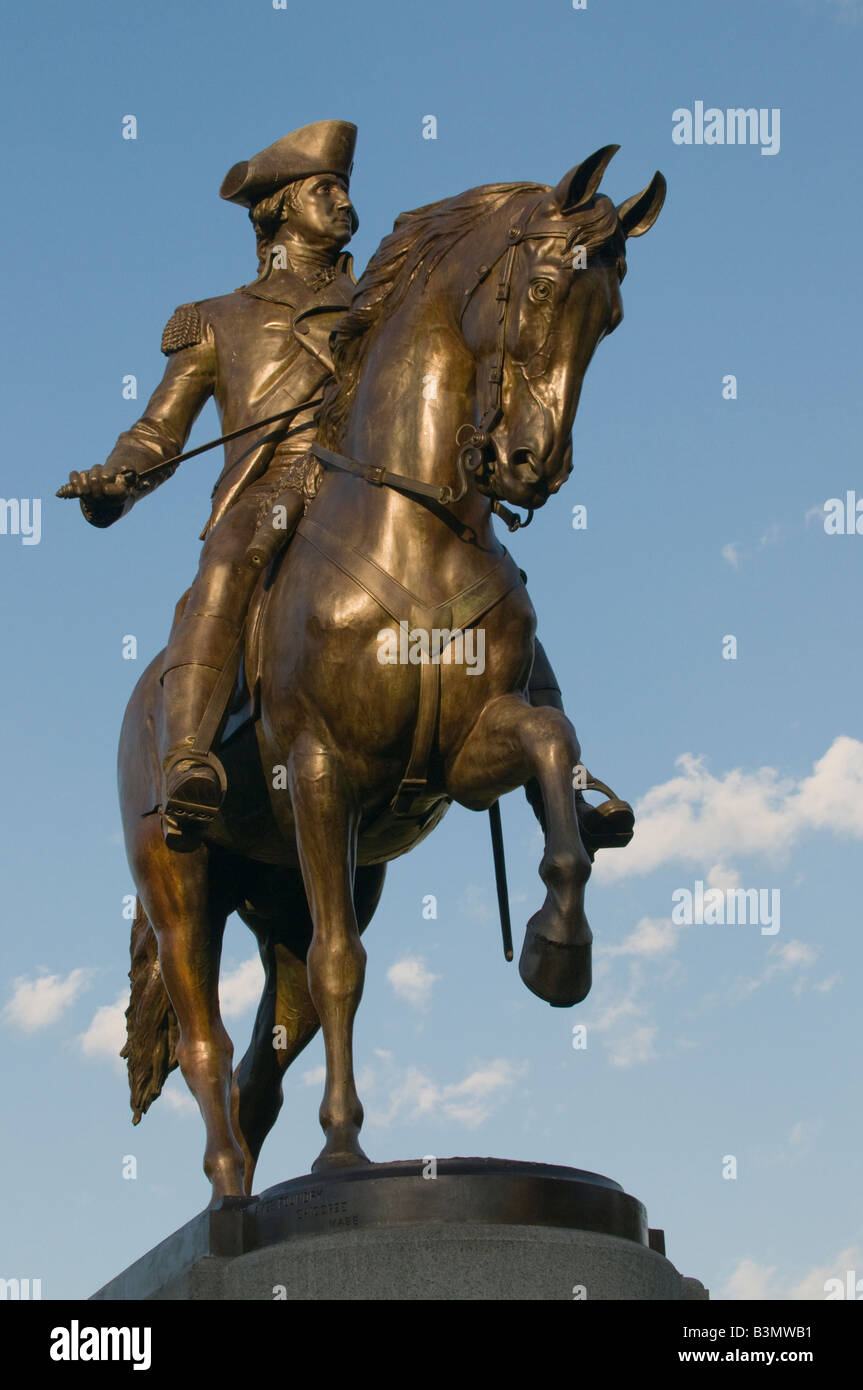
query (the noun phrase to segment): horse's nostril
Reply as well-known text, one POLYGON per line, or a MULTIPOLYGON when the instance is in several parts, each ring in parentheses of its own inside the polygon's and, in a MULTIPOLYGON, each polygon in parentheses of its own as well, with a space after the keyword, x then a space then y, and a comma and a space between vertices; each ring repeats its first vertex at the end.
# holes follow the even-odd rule
POLYGON ((514 467, 519 468, 526 467, 536 480, 541 479, 541 472, 536 463, 533 453, 528 449, 518 449, 513 452, 512 461, 514 467))

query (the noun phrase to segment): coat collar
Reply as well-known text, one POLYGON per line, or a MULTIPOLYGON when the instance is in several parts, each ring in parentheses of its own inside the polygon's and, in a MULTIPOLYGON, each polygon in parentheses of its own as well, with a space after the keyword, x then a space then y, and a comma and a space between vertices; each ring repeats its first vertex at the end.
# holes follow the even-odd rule
POLYGON ((333 285, 346 278, 352 286, 356 281, 353 271, 353 257, 347 253, 341 253, 333 268, 335 272, 333 279, 316 287, 289 268, 272 271, 266 276, 240 288, 240 292, 262 299, 283 304, 301 312, 326 304, 330 297, 327 293, 333 285))

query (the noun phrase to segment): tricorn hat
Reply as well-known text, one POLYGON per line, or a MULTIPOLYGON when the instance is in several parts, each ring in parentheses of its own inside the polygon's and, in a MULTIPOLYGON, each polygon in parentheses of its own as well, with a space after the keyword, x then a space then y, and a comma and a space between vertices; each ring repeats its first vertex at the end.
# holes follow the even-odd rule
POLYGON ((328 120, 312 123, 291 132, 248 160, 235 164, 224 178, 220 191, 221 198, 251 208, 260 200, 276 192, 290 182, 322 173, 338 174, 349 180, 358 128, 346 121, 328 120))

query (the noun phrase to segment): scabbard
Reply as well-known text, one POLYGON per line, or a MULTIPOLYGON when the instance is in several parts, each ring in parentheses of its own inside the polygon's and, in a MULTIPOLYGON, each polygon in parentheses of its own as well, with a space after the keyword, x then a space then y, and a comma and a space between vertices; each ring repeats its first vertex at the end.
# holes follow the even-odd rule
POLYGON ((496 884, 501 924, 504 952, 507 961, 513 961, 513 946, 502 827, 499 802, 495 802, 489 809, 489 814, 496 884))

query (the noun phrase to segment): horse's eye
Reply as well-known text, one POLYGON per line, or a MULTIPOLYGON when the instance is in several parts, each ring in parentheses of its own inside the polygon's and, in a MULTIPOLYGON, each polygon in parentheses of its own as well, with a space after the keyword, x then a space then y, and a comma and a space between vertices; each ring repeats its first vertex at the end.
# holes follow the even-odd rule
POLYGON ((551 298, 553 287, 551 282, 546 279, 540 279, 532 282, 529 289, 529 298, 534 302, 540 302, 547 301, 551 298))

